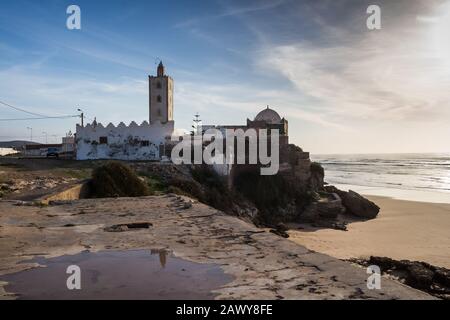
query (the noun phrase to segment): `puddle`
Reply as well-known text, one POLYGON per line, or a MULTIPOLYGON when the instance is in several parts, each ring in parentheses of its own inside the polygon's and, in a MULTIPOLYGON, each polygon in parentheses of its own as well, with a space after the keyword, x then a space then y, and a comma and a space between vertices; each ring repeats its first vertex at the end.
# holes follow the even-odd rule
POLYGON ((225 274, 219 266, 214 264, 201 264, 192 262, 175 257, 165 250, 127 250, 125 251, 109 251, 93 252, 85 251, 75 255, 58 257, 47 259, 38 257, 26 262, 36 262, 47 267, 35 268, 8 275, 0 276, 0 281, 8 282, 5 288, 7 292, 16 293, 19 299, 128 299, 211 299, 216 295, 210 292, 231 281, 232 277, 225 274), (66 281, 70 275, 65 272, 70 265, 78 265, 81 270, 81 290, 71 290, 67 289, 66 281))

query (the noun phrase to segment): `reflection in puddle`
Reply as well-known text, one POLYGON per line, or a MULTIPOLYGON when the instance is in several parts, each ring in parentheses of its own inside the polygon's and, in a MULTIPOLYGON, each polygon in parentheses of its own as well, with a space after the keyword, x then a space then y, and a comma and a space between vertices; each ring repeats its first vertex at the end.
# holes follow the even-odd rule
POLYGON ((7 292, 16 293, 20 299, 213 299, 215 295, 210 292, 231 281, 231 276, 225 274, 219 266, 214 264, 201 264, 188 261, 175 257, 168 250, 128 250, 120 251, 82 252, 78 254, 47 259, 39 257, 27 262, 36 262, 47 267, 35 268, 8 275, 0 276, 0 280, 10 283, 5 287, 7 292), (67 279, 70 275, 65 272, 70 265, 78 265, 81 270, 81 290, 68 290, 66 284, 67 279))
POLYGON ((161 267, 164 268, 165 268, 166 263, 168 254, 170 253, 168 250, 164 249, 156 249, 158 250, 152 249, 151 252, 152 255, 159 255, 159 259, 161 267))

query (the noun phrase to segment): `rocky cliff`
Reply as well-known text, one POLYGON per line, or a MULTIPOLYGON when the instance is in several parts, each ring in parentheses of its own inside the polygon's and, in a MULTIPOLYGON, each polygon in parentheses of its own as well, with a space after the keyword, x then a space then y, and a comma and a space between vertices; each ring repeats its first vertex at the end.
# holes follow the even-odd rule
POLYGON ((283 158, 289 159, 280 165, 280 170, 278 174, 271 176, 261 176, 258 166, 236 166, 232 173, 232 183, 217 175, 211 167, 204 165, 177 166, 169 164, 164 165, 144 163, 136 163, 132 164, 141 175, 146 177, 151 181, 158 181, 159 185, 166 191, 187 195, 196 198, 200 201, 230 214, 235 215, 257 224, 279 228, 280 223, 295 222, 307 222, 345 229, 345 226, 335 224, 338 215, 347 214, 366 219, 376 218, 380 207, 353 191, 346 192, 325 184, 325 171, 319 163, 311 162, 309 154, 297 146, 290 144, 283 152, 283 158))

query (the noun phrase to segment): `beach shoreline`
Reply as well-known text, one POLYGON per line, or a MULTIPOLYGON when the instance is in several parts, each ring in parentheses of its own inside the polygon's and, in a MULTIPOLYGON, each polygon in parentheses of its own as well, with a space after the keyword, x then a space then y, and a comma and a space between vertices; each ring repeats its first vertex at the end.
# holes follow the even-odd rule
POLYGON ((352 190, 361 194, 368 197, 373 197, 390 198, 394 200, 403 200, 415 202, 443 204, 450 204, 450 193, 442 190, 432 190, 402 189, 391 187, 378 187, 357 185, 343 184, 338 184, 331 184, 341 190, 345 191, 352 190))
POLYGON ((289 230, 290 240, 305 246, 309 249, 341 259, 366 258, 373 256, 384 256, 398 260, 402 259, 427 262, 433 265, 450 268, 450 203, 437 203, 402 200, 382 196, 364 195, 377 204, 381 209, 377 218, 365 221, 357 220, 348 224, 348 231, 314 228, 308 225, 299 225, 301 229, 289 230))

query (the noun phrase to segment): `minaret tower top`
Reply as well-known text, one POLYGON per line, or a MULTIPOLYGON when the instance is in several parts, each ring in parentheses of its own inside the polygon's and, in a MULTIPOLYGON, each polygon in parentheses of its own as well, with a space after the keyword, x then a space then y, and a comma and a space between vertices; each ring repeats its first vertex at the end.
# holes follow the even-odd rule
POLYGON ((164 66, 162 62, 161 60, 157 68, 157 76, 160 77, 164 76, 164 66))

